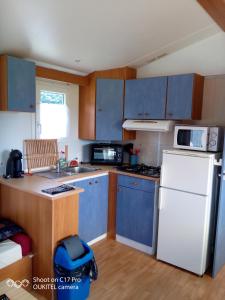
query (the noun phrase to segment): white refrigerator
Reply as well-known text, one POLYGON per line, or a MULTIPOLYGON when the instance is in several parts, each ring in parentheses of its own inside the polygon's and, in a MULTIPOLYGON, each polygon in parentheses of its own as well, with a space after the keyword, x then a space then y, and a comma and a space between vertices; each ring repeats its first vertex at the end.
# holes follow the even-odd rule
POLYGON ((159 197, 159 221, 158 234, 157 259, 164 261, 202 276, 207 269, 209 261, 212 232, 212 221, 214 213, 215 201, 213 188, 215 184, 215 163, 219 158, 219 154, 215 154, 203 152, 176 150, 163 150, 163 156, 159 197))

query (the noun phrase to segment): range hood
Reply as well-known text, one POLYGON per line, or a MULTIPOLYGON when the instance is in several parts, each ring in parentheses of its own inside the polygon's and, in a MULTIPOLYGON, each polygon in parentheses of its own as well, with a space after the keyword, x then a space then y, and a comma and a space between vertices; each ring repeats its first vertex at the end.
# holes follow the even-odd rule
POLYGON ((171 131, 174 127, 174 121, 164 120, 127 120, 123 123, 122 127, 127 130, 132 130, 137 131, 135 130, 144 131, 149 131, 166 132, 171 131))

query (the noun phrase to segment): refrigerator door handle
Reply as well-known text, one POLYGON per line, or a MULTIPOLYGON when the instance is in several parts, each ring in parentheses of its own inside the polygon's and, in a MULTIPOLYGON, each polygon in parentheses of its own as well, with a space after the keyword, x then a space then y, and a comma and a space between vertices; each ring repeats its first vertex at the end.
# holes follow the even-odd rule
POLYGON ((165 208, 165 202, 161 195, 159 195, 159 202, 158 206, 159 210, 161 210, 165 208))

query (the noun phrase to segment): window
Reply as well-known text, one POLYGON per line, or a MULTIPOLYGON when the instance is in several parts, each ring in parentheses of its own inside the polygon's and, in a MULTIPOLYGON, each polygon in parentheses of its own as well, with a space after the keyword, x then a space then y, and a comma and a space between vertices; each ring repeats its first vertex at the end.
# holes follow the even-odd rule
POLYGON ((40 93, 40 103, 42 104, 44 103, 49 104, 53 104, 64 105, 65 101, 65 95, 64 93, 60 93, 48 91, 41 90, 40 93))
POLYGON ((48 89, 39 89, 38 94, 37 122, 37 137, 45 139, 51 138, 62 139, 68 137, 68 126, 69 118, 68 113, 66 91, 63 85, 60 90, 61 85, 57 86, 57 92, 56 89, 56 84, 52 84, 48 89))
POLYGON ((82 156, 82 152, 83 142, 78 141, 78 122, 79 100, 79 86, 77 85, 64 83, 46 79, 37 78, 36 83, 36 99, 37 103, 36 114, 36 138, 50 139, 55 138, 58 140, 58 147, 59 151, 65 150, 65 146, 68 146, 69 159, 72 159, 76 157, 81 158, 82 156))

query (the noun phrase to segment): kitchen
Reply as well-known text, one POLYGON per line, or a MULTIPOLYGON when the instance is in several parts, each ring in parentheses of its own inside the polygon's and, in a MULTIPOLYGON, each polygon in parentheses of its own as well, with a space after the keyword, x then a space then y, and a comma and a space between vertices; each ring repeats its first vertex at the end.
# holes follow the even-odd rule
MULTIPOLYGON (((27 102, 28 112, 24 112, 19 100, 11 101, 8 93, 8 103, 1 101, 0 123, 1 127, 0 134, 0 173, 6 175, 6 166, 10 149, 19 149, 23 154, 23 171, 32 171, 32 163, 37 163, 40 153, 27 154, 25 141, 44 139, 59 139, 58 149, 53 151, 53 162, 57 158, 60 168, 65 160, 73 161, 73 169, 67 170, 63 177, 51 179, 42 168, 48 165, 40 165, 38 171, 46 173, 34 181, 37 176, 25 176, 20 179, 1 179, 1 217, 7 217, 25 229, 33 240, 32 276, 41 276, 40 261, 52 261, 44 270, 43 277, 53 276, 53 254, 58 242, 64 238, 78 233, 85 242, 91 242, 99 270, 99 278, 91 284, 90 299, 111 298, 127 299, 132 297, 144 299, 161 297, 167 299, 178 297, 185 300, 191 292, 193 299, 203 299, 204 295, 218 293, 218 299, 222 299, 224 295, 219 286, 223 276, 223 269, 212 280, 210 271, 202 278, 186 272, 182 268, 200 275, 205 274, 205 267, 199 273, 187 268, 196 258, 184 252, 189 250, 187 245, 182 249, 183 257, 189 256, 188 266, 184 266, 163 257, 159 246, 161 238, 159 208, 165 205, 158 195, 160 188, 168 188, 167 168, 163 167, 172 151, 180 151, 181 145, 173 150, 175 132, 173 122, 180 124, 216 126, 224 127, 224 73, 224 33, 196 2, 193 7, 211 28, 210 36, 199 39, 172 51, 167 55, 149 63, 117 68, 97 68, 84 75, 55 67, 56 63, 42 65, 27 54, 19 55, 12 51, 1 51, 1 67, 0 86, 13 92, 13 76, 20 74, 24 64, 29 61, 30 70, 26 80, 34 79, 24 86, 27 93, 32 93, 33 103, 27 102), (99 158, 99 143, 109 143, 124 146, 124 163, 134 163, 134 169, 125 171, 113 165, 90 164, 91 156, 99 158), (40 227, 37 240, 34 227, 42 220, 28 215, 37 209, 47 223, 48 218, 54 220, 47 234, 49 240, 55 231, 54 239, 50 244, 42 245, 44 227, 40 227), (78 189, 55 195, 42 194, 42 190, 55 187, 63 183, 78 187, 78 189), (135 170, 137 159, 140 164, 156 167, 162 166, 160 180, 159 175, 160 168, 135 170), (174 289, 180 278, 180 285, 189 282, 189 289, 174 289), (33 210, 26 205, 26 200, 32 193, 33 210), (159 284, 162 277, 162 293, 153 286, 159 284), (43 199, 43 207, 35 206, 39 198, 43 199), (191 290, 196 285, 200 287, 196 293, 191 290), (5 81, 7 65, 7 73, 14 72, 5 81), (60 123, 57 113, 57 104, 60 109, 60 123), (59 230, 57 218, 63 221, 59 230), (157 171, 148 177, 145 172, 157 171), (20 67, 10 68, 14 63, 18 63, 20 67), (128 124, 126 120, 140 120, 128 124), (130 130, 132 126, 138 126, 138 130, 130 130), (138 155, 131 158, 131 151, 138 155), (76 169, 77 160, 81 169, 76 169), (40 212, 48 210, 45 216, 40 212), (161 262, 166 260, 172 266, 161 262), (56 197, 57 201, 48 201, 56 197), (173 268, 173 264, 181 269, 173 268), (122 124, 128 130, 122 129, 122 124), (154 269, 158 276, 154 275, 154 269)), ((182 156, 175 173, 182 180, 182 170, 186 170, 191 164, 191 157, 186 166, 186 158, 182 156)), ((211 170, 210 166, 207 172, 194 169, 193 181, 204 182, 203 175, 211 170)), ((199 223, 191 223, 185 213, 181 226, 199 226, 199 223)), ((220 256, 214 276, 223 264, 223 253, 213 253, 220 256)), ((48 299, 54 295, 49 291, 37 291, 36 297, 40 294, 48 299)), ((220 169, 221 159, 215 155, 216 171, 220 169)), ((111 146, 109 154, 115 151, 119 159, 120 150, 111 146)), ((201 151, 194 151, 195 156, 208 156, 201 151)), ((219 245, 214 249, 222 249, 223 243, 217 238, 219 245)), ((209 195, 195 190, 193 194, 209 195)), ((0 88, 1 100, 5 89, 0 88)), ((170 251, 168 243, 163 249, 170 251)), ((77 63, 77 68, 82 65, 82 61, 77 63)), ((212 161, 213 154, 206 159, 212 161)), ((172 186, 173 191, 181 188, 172 186)), ((207 255, 205 249, 200 255, 207 255)), ((208 186, 213 179, 208 178, 208 186)), ((206 215, 210 215, 210 210, 206 210, 206 215)), ((187 133, 183 139, 189 139, 187 133)), ((190 175, 185 181, 190 180, 190 175)), ((176 244, 177 240, 170 244, 176 244)))

